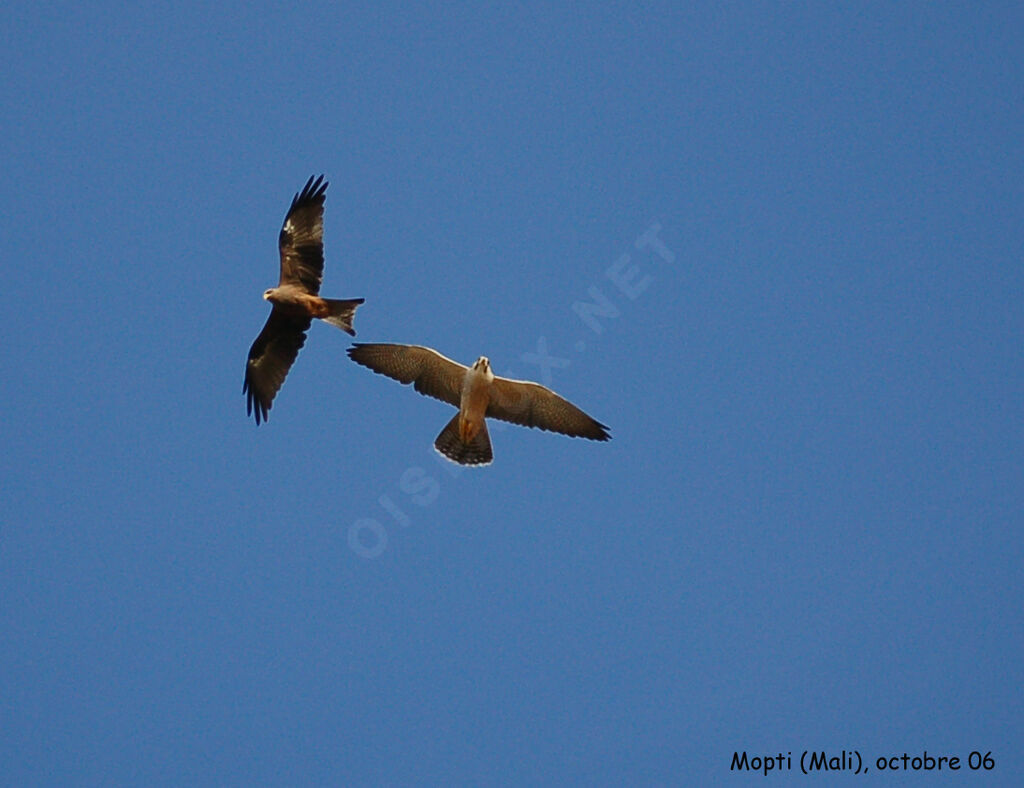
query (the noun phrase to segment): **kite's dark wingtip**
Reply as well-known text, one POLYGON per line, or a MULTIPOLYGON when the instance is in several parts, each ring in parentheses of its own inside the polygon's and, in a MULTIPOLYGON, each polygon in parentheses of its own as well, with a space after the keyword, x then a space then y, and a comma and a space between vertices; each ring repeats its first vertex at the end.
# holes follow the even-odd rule
POLYGON ((302 202, 324 198, 329 182, 324 181, 324 174, 320 174, 319 176, 311 175, 302 190, 294 195, 289 212, 302 202))

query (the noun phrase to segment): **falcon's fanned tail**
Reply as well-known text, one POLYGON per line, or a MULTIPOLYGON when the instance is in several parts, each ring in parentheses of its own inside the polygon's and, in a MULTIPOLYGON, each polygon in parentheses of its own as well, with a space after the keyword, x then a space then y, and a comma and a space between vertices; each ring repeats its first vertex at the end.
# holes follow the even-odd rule
POLYGON ((444 456, 454 462, 462 465, 479 466, 490 464, 494 460, 489 436, 485 422, 481 421, 480 430, 468 444, 462 441, 459 434, 459 414, 455 414, 438 436, 434 444, 435 449, 444 456))
POLYGON ((352 324, 356 308, 363 303, 365 299, 359 298, 350 300, 324 299, 328 307, 328 315, 322 319, 343 330, 352 336, 356 333, 352 324))

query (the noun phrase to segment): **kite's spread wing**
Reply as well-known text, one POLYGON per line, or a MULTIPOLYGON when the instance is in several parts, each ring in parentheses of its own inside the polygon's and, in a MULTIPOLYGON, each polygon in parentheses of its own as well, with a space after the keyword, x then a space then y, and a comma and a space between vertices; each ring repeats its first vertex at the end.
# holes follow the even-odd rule
POLYGON ((319 293, 324 266, 323 245, 323 221, 325 194, 328 184, 322 175, 315 179, 311 176, 300 193, 296 194, 284 221, 279 238, 280 262, 280 286, 291 284, 300 286, 313 296, 319 293))
POLYGON ((295 320, 285 315, 276 306, 272 311, 263 329, 251 347, 247 360, 243 392, 247 394, 247 412, 251 415, 254 409, 256 422, 266 421, 273 401, 306 338, 306 332, 311 324, 311 319, 295 320))

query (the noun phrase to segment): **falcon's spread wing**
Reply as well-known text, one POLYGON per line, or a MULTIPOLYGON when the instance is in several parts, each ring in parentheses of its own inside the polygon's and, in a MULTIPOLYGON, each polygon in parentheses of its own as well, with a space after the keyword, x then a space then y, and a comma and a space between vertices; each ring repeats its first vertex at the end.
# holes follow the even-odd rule
POLYGON ((315 179, 312 175, 300 193, 296 194, 284 221, 279 237, 280 263, 280 286, 291 284, 301 286, 307 293, 318 295, 321 284, 324 263, 323 250, 323 221, 325 194, 328 184, 321 175, 315 179))
POLYGON ((522 425, 560 433, 574 437, 583 437, 604 442, 610 438, 606 426, 596 421, 574 405, 545 387, 536 383, 495 377, 491 387, 491 396, 486 416, 522 425))
POLYGON ((311 324, 311 319, 297 320, 290 318, 276 307, 272 311, 263 329, 251 347, 247 360, 243 392, 247 394, 247 413, 251 415, 254 409, 257 424, 266 420, 273 401, 306 338, 306 332, 311 324))
POLYGON ((349 356, 358 363, 404 384, 413 383, 417 392, 459 407, 463 380, 468 368, 427 347, 392 344, 371 344, 355 343, 348 351, 349 356))

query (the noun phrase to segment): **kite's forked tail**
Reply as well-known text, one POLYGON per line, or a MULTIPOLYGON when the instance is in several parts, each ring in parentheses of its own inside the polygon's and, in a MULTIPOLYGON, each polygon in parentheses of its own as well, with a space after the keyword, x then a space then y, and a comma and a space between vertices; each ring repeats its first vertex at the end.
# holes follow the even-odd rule
POLYGON ((435 449, 444 456, 456 463, 464 465, 486 465, 492 462, 493 458, 491 445, 487 429, 486 422, 482 422, 479 430, 469 443, 462 442, 459 432, 459 414, 457 413, 448 423, 438 436, 434 444, 435 449))
POLYGON ((328 313, 322 319, 354 336, 355 332, 352 323, 356 309, 365 299, 360 298, 351 300, 323 299, 328 308, 328 313))

